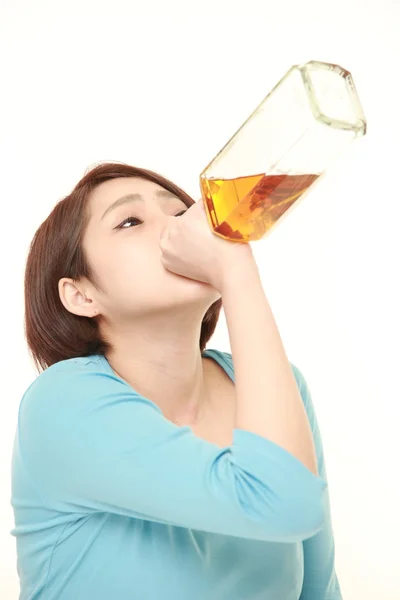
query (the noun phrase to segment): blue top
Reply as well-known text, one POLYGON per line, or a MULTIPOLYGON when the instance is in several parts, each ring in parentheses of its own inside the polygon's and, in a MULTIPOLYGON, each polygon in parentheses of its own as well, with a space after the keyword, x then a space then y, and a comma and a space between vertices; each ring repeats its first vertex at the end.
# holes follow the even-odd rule
MULTIPOLYGON (((114 373, 105 356, 95 355, 58 362, 40 374, 25 392, 20 404, 12 461, 12 504, 14 512, 18 570, 23 600, 343 600, 334 567, 334 547, 325 465, 319 430, 306 381, 298 368, 291 364, 314 432, 320 478, 312 474, 301 462, 280 446, 256 434, 238 428, 233 431, 233 445, 223 448, 197 437, 189 426, 179 427, 166 419, 158 405, 141 395, 114 373)), ((234 381, 232 354, 208 349, 202 355, 214 358, 234 381)))

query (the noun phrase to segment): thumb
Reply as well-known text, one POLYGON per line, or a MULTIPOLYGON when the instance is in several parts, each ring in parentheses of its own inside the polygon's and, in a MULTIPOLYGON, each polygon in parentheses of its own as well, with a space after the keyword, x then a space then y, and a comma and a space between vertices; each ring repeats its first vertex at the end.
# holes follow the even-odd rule
POLYGON ((203 198, 200 198, 196 203, 197 206, 198 204, 198 209, 201 211, 205 212, 205 207, 203 198))
POLYGON ((190 204, 189 210, 190 214, 196 215, 196 214, 200 215, 201 214, 205 216, 206 216, 206 213, 204 201, 201 197, 197 202, 194 202, 191 206, 190 204))
POLYGON ((200 199, 189 206, 189 209, 193 212, 199 211, 199 212, 203 211, 205 212, 204 202, 202 198, 200 198, 200 199))

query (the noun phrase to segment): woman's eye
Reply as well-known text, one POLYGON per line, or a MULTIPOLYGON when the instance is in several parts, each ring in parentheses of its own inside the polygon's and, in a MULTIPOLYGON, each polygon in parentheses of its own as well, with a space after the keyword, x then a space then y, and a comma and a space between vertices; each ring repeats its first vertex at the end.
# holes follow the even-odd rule
MULTIPOLYGON (((141 222, 141 220, 135 217, 131 216, 129 217, 128 217, 118 226, 117 227, 118 229, 127 228, 131 228, 129 227, 125 227, 126 224, 134 222, 141 222)), ((186 209, 174 216, 179 216, 185 213, 188 209, 186 209)))
POLYGON ((122 229, 122 228, 126 228, 128 227, 123 227, 127 224, 134 221, 140 221, 137 218, 133 217, 129 217, 125 219, 117 228, 122 229))

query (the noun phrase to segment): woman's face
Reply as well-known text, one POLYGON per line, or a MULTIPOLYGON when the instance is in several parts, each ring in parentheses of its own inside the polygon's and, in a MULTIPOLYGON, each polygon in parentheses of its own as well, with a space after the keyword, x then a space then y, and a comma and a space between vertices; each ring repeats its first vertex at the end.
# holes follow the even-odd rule
POLYGON ((157 184, 137 177, 108 180, 95 189, 89 201, 90 220, 83 240, 84 249, 104 293, 91 289, 100 313, 113 322, 126 323, 127 320, 162 315, 179 314, 179 309, 185 308, 190 316, 202 318, 209 306, 221 297, 218 291, 206 284, 182 277, 165 269, 161 262, 160 237, 168 217, 179 218, 188 208, 183 201, 157 184), (121 200, 125 195, 130 195, 130 199, 121 200))

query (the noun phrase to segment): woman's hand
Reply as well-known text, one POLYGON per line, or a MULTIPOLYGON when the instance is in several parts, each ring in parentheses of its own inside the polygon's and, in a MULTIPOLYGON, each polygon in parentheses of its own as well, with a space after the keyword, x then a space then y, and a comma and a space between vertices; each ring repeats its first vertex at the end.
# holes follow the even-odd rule
POLYGON ((202 198, 194 204, 180 217, 168 217, 168 222, 161 234, 159 246, 161 250, 161 262, 166 269, 182 276, 209 284, 217 290, 221 292, 225 274, 234 268, 238 261, 253 259, 251 247, 248 243, 239 243, 226 240, 216 235, 212 232, 202 198))

